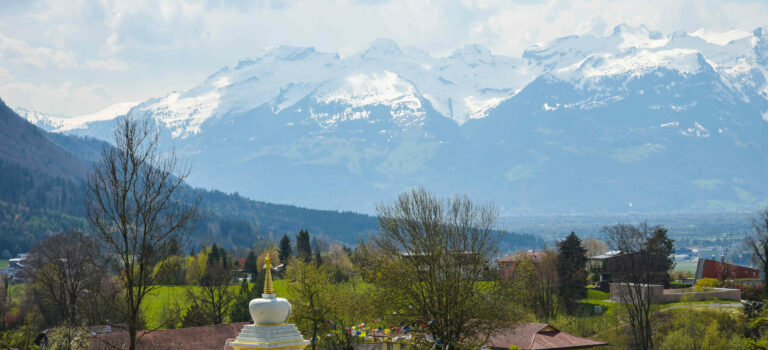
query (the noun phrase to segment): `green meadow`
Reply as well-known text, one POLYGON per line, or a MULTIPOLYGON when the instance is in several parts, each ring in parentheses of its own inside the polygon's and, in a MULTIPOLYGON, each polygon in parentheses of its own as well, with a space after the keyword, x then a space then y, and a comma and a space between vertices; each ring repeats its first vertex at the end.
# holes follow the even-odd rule
MULTIPOLYGON (((146 325, 148 329, 153 329, 160 328, 163 319, 169 319, 163 315, 169 312, 182 314, 177 316, 182 317, 186 312, 189 307, 188 294, 188 290, 195 292, 200 288, 196 286, 159 286, 150 294, 146 296, 143 305, 143 309, 147 324, 146 325)), ((283 280, 274 280, 275 291, 279 297, 287 297, 287 281, 283 280)), ((233 284, 230 288, 236 291, 239 290, 240 286, 233 284)), ((180 321, 176 326, 180 326, 180 321)))

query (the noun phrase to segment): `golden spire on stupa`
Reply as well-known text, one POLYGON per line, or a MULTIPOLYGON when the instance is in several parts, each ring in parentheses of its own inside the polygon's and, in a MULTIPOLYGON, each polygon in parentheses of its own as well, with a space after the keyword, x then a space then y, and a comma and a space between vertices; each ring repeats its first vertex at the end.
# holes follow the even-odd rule
POLYGON ((275 294, 271 273, 272 265, 271 258, 268 252, 265 259, 265 263, 264 267, 266 272, 264 288, 263 293, 266 294, 275 294))

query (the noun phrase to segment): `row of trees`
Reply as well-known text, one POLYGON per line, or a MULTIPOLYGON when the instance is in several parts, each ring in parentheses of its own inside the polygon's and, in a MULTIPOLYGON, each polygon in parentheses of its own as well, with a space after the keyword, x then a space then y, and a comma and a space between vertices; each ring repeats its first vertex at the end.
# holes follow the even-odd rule
MULTIPOLYGON (((187 295, 193 306, 186 314, 186 324, 219 323, 246 316, 245 301, 258 294, 258 287, 244 282, 236 294, 232 290, 234 261, 217 246, 202 249, 200 253, 185 259, 179 252, 200 216, 197 199, 183 198, 184 180, 190 171, 172 156, 158 152, 158 135, 147 121, 121 119, 115 131, 116 147, 106 147, 88 182, 87 216, 94 235, 71 233, 34 254, 35 290, 39 293, 40 309, 51 321, 70 325, 104 323, 127 328, 131 350, 136 348, 138 330, 146 328, 143 312, 147 296, 157 291, 164 282, 178 278, 183 265, 185 281, 197 287, 187 295), (68 246, 68 257, 45 256, 68 246)), ((444 348, 480 344, 495 331, 520 319, 519 311, 530 301, 519 296, 529 287, 495 282, 490 260, 496 255, 500 232, 494 230, 497 214, 492 205, 475 203, 466 197, 438 198, 421 188, 400 195, 395 202, 377 206, 380 233, 352 254, 342 248, 335 259, 355 260, 359 273, 372 287, 363 287, 334 277, 333 264, 325 264, 319 248, 313 250, 308 231, 297 234, 295 259, 287 236, 282 239, 272 258, 288 261, 287 277, 295 309, 293 317, 300 327, 311 332, 314 348, 319 336, 330 329, 343 330, 335 333, 340 343, 349 345, 351 338, 343 332, 356 321, 377 313, 394 314, 404 322, 414 322, 444 348)), ((666 237, 666 230, 659 227, 617 225, 604 229, 610 247, 623 253, 639 254, 639 259, 626 259, 634 276, 630 282, 650 282, 655 269, 670 263, 666 258, 674 243, 666 237)), ((560 305, 570 312, 585 293, 585 250, 575 233, 559 243, 549 274, 556 276, 554 280, 535 279, 546 292, 556 296, 542 304, 560 305)), ((634 340, 643 349, 652 348, 650 303, 641 298, 626 305, 634 340)), ((261 265, 253 253, 245 261, 254 276, 261 265)), ((642 289, 636 289, 638 299, 643 297, 642 289)), ((534 267, 533 274, 543 272, 534 267)))

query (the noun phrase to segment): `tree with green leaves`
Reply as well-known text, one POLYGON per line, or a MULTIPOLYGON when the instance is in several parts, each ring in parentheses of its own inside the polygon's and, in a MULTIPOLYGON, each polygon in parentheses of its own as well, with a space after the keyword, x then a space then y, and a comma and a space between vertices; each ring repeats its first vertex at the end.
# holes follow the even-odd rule
MULTIPOLYGON (((661 259, 657 259, 654 268, 657 271, 662 274, 666 272, 668 273, 674 268, 675 264, 673 256, 674 252, 674 239, 669 238, 667 234, 668 230, 661 226, 657 226, 652 235, 648 240, 648 249, 650 254, 662 257, 661 259)), ((669 285, 669 278, 666 278, 663 284, 666 289, 669 285)))
POLYGON ((254 281, 257 283, 249 284, 247 280, 243 279, 240 284, 238 292, 235 297, 230 317, 231 322, 241 322, 250 321, 251 319, 249 304, 252 299, 258 298, 263 288, 263 281, 259 279, 254 281))
POLYGON ((279 258, 281 262, 286 263, 290 258, 292 254, 292 249, 291 240, 286 233, 281 239, 279 243, 279 258))
POLYGON ((306 263, 310 262, 312 259, 312 250, 310 240, 309 231, 301 229, 297 235, 296 240, 296 253, 298 258, 306 263))
POLYGON ((586 282, 586 249, 582 247, 581 239, 573 232, 564 239, 557 243, 557 257, 558 293, 558 299, 567 313, 572 314, 577 304, 578 300, 587 297, 586 282))
POLYGON ((315 350, 318 334, 322 334, 324 323, 331 311, 331 301, 332 297, 330 279, 327 273, 313 264, 296 259, 287 267, 286 278, 289 282, 288 291, 293 307, 291 317, 300 328, 311 335, 312 349, 315 350))

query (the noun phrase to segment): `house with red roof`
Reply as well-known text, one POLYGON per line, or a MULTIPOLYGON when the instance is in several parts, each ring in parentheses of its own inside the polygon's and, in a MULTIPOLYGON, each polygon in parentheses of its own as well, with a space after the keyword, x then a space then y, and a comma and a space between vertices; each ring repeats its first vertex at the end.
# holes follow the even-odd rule
POLYGON ((548 324, 538 323, 523 323, 507 330, 501 331, 490 337, 486 344, 489 348, 506 350, 514 346, 522 350, 535 349, 589 349, 601 346, 610 345, 605 342, 577 336, 566 332, 561 331, 548 324))

